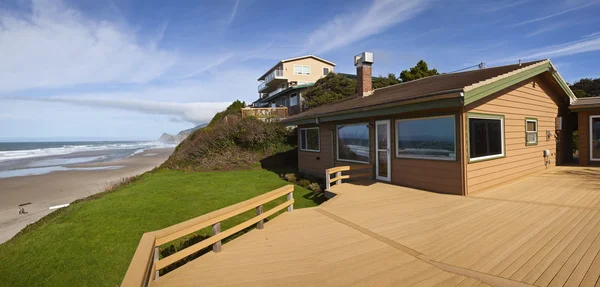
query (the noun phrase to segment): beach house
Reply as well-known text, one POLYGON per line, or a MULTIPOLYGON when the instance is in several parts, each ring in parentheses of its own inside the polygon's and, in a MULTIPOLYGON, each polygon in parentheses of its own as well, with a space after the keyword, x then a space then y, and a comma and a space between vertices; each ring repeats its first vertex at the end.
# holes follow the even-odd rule
POLYGON ((335 63, 326 60, 313 55, 304 56, 286 59, 280 61, 258 78, 259 84, 258 89, 259 99, 252 103, 252 107, 256 108, 263 107, 287 107, 289 116, 295 114, 302 112, 302 93, 319 79, 334 71, 335 63))
POLYGON ((355 58, 358 84, 356 96, 308 110, 285 119, 284 124, 298 126, 298 168, 301 173, 323 177, 326 169, 338 166, 359 165, 370 166, 371 179, 409 187, 444 193, 465 195, 554 166, 573 163, 573 131, 579 130, 579 163, 585 165, 600 161, 600 99, 578 100, 550 61, 542 60, 433 76, 379 89, 371 89, 373 53, 363 53, 355 58))

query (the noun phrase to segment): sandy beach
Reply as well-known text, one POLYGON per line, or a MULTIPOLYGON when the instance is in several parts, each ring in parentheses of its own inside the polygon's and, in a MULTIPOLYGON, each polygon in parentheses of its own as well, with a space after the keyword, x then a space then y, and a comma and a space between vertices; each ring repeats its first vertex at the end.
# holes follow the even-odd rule
MULTIPOLYGON (((130 177, 150 170, 164 162, 174 150, 170 148, 163 148, 161 149, 149 149, 127 158, 96 163, 78 164, 69 165, 70 168, 82 168, 82 170, 55 171, 48 174, 0 178, 0 243, 7 241, 23 228, 29 224, 34 222, 53 211, 50 207, 69 203, 75 200, 103 191, 108 184, 124 177, 130 177), (18 205, 31 202, 25 207, 26 215, 19 214, 18 205)), ((94 154, 82 152, 76 156, 89 156, 94 154)))

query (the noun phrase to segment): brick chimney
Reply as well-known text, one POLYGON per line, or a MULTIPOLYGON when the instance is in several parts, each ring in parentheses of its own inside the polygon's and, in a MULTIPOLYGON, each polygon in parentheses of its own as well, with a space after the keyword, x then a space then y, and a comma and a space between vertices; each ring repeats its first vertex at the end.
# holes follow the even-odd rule
POLYGON ((360 97, 367 97, 373 93, 372 82, 372 73, 373 53, 367 52, 363 52, 363 53, 355 56, 355 64, 357 71, 357 95, 360 97))

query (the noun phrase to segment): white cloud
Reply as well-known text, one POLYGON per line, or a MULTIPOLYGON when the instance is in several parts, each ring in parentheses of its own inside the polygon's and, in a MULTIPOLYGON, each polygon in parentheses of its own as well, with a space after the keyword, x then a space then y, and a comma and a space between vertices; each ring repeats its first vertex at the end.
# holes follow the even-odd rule
POLYGON ((558 16, 568 13, 572 11, 587 7, 588 6, 596 4, 592 2, 587 4, 564 10, 561 11, 556 13, 541 17, 536 18, 529 20, 513 24, 508 27, 515 27, 524 25, 549 19, 558 16))
POLYGON ((109 83, 146 83, 161 76, 180 60, 177 54, 157 48, 157 44, 166 28, 166 23, 155 40, 145 43, 133 31, 110 22, 86 19, 81 13, 55 1, 33 0, 30 13, 18 16, 5 11, 0 14, 0 46, 2 50, 0 57, 1 68, 0 73, 0 92, 49 87, 53 88, 86 84, 109 83))
POLYGON ((530 1, 531 0, 519 0, 515 1, 509 0, 511 1, 498 1, 491 3, 486 3, 482 4, 481 8, 481 12, 494 12, 514 7, 523 5, 530 1))
POLYGON ((190 103, 164 102, 141 100, 132 100, 89 97, 76 97, 54 96, 52 97, 23 97, 13 98, 13 100, 29 100, 43 102, 65 103, 96 108, 110 108, 156 115, 163 115, 176 116, 177 119, 182 120, 196 124, 206 123, 218 112, 224 110, 231 102, 204 102, 190 103))
POLYGON ((231 24, 235 18, 237 13, 238 7, 240 3, 240 0, 235 0, 233 8, 228 21, 228 24, 231 24))
POLYGON ((531 50, 516 56, 507 57, 493 62, 494 63, 514 62, 519 59, 526 60, 548 58, 553 58, 589 52, 600 51, 600 35, 583 38, 585 39, 556 45, 549 46, 538 49, 531 50))
POLYGON ((304 48, 304 52, 313 53, 322 53, 351 44, 357 41, 382 32, 394 25, 412 18, 422 11, 427 8, 429 1, 423 0, 405 0, 401 1, 385 0, 375 0, 370 7, 354 7, 351 12, 335 16, 332 20, 328 22, 309 34, 306 46, 304 48))

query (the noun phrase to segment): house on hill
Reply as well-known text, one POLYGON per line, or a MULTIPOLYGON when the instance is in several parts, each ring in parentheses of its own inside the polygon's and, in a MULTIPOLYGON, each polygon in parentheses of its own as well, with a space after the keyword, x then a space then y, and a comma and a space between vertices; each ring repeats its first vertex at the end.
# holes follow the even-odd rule
POLYGON ((600 162, 600 100, 578 100, 550 61, 543 60, 434 76, 374 90, 372 86, 373 54, 364 52, 355 60, 358 83, 356 96, 308 110, 284 119, 285 124, 298 127, 298 167, 300 172, 323 177, 326 169, 338 166, 357 165, 370 165, 372 179, 399 185, 450 194, 467 195, 553 166, 573 163, 572 142, 573 131, 579 130, 580 150, 590 150, 580 154, 579 164, 586 165, 600 162))
POLYGON ((302 112, 302 95, 305 90, 313 85, 319 79, 334 71, 335 63, 326 60, 313 55, 308 55, 299 57, 281 60, 257 79, 260 83, 258 87, 259 99, 252 103, 252 107, 256 108, 263 107, 287 107, 290 115, 296 114, 302 112))

